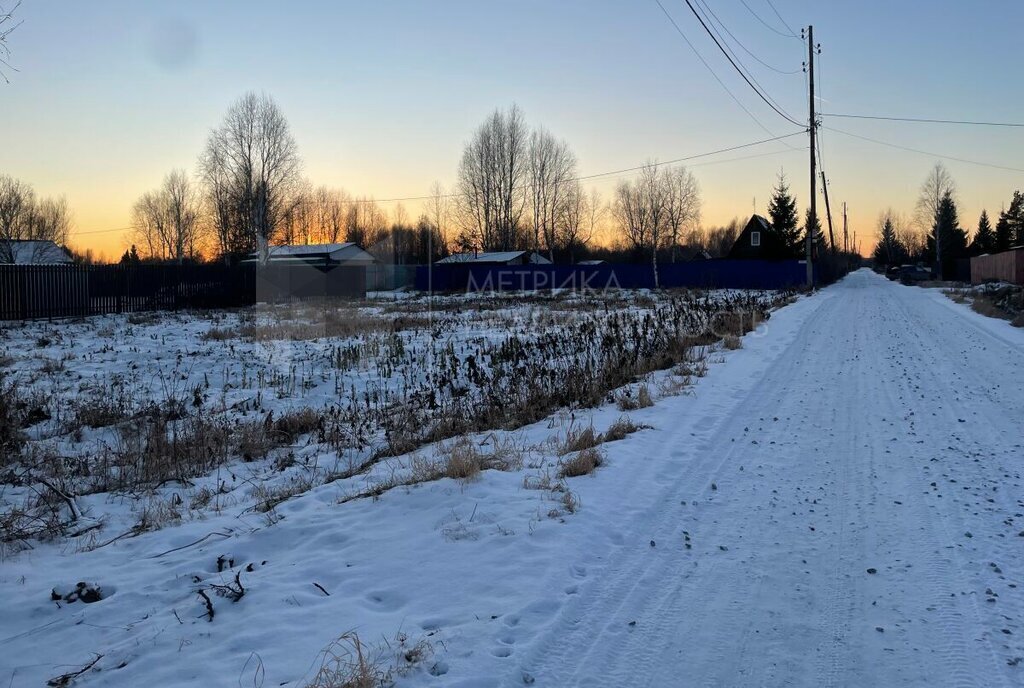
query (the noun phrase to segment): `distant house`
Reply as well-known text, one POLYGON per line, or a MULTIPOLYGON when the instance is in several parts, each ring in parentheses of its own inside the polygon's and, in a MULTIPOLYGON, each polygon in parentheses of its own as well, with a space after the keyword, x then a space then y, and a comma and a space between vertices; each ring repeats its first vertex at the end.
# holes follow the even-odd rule
MULTIPOLYGON (((374 277, 368 274, 370 270, 379 267, 378 260, 354 243, 333 243, 329 244, 269 247, 267 270, 260 270, 257 279, 257 297, 259 301, 274 302, 298 298, 365 297, 368 283, 374 277)), ((240 262, 244 265, 253 265, 259 262, 259 252, 253 252, 240 262)))
POLYGON ((677 253, 677 257, 680 261, 685 262, 700 261, 713 259, 712 258, 711 254, 706 250, 702 248, 697 248, 689 246, 681 246, 676 249, 677 253))
MULTIPOLYGON (((323 268, 343 265, 352 266, 367 266, 377 264, 377 259, 353 242, 291 246, 273 246, 269 248, 268 264, 280 265, 285 264, 303 264, 323 268)), ((258 262, 259 258, 258 252, 252 252, 241 262, 250 264, 258 262)))
POLYGON ((736 240, 727 257, 731 259, 758 259, 773 260, 784 259, 788 257, 788 253, 786 245, 778 236, 767 219, 755 214, 750 219, 745 227, 736 240))
POLYGON ((458 253, 436 261, 436 265, 468 264, 473 265, 504 265, 551 264, 551 261, 534 251, 525 250, 521 251, 458 253))
POLYGON ((73 262, 72 258, 67 250, 48 240, 0 240, 0 264, 50 265, 59 264, 69 264, 73 262))

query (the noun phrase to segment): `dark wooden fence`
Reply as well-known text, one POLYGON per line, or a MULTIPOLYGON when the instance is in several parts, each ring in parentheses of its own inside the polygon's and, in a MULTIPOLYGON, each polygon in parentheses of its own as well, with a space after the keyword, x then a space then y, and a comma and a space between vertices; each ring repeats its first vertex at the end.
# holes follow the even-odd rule
POLYGON ((259 301, 274 301, 323 297, 362 297, 365 293, 365 269, 341 266, 326 270, 305 266, 273 266, 262 268, 250 265, 232 266, 214 264, 202 265, 144 265, 0 265, 0 320, 10 320, 85 316, 102 314, 162 310, 228 308, 250 305, 259 301))

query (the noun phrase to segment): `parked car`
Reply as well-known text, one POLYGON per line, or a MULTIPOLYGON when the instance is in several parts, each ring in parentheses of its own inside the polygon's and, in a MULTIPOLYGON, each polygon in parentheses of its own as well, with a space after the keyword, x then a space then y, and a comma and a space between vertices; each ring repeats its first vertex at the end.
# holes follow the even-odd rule
POLYGON ((886 270, 884 274, 890 280, 898 280, 900 276, 901 266, 895 265, 890 265, 886 270))
POLYGON ((927 281, 932 279, 930 271, 922 266, 918 265, 905 265, 900 268, 899 276, 901 283, 909 285, 927 281))

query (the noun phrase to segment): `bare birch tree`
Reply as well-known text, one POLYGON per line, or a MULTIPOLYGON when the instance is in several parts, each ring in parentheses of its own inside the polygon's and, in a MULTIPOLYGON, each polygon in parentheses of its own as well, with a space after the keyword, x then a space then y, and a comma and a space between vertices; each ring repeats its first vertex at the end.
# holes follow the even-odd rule
MULTIPOLYGON (((556 139, 544 129, 540 128, 531 133, 528 150, 529 201, 532 213, 534 239, 533 249, 540 251, 542 238, 550 260, 554 261, 554 252, 559 244, 559 224, 567 219, 570 186, 576 175, 576 160, 567 143, 556 139)), ((577 214, 576 221, 583 218, 577 214)))
POLYGON ((172 256, 179 264, 187 257, 194 258, 197 254, 197 245, 200 211, 199 198, 185 170, 174 170, 165 178, 163 189, 166 199, 172 256))
POLYGON ((525 182, 528 172, 527 149, 528 135, 522 111, 515 104, 506 111, 495 111, 477 130, 465 148, 461 159, 458 177, 458 187, 460 194, 460 216, 466 232, 477 237, 482 248, 486 250, 510 250, 520 243, 521 220, 526 206, 525 182))
MULTIPOLYGON (((955 182, 943 163, 937 162, 929 173, 922 185, 917 203, 915 221, 924 236, 933 235, 935 244, 935 261, 939 279, 942 279, 943 265, 941 234, 936 228, 943 199, 948 195, 952 197, 956 191, 955 182)), ((928 243, 926 237, 923 242, 928 243)))
POLYGON ((427 210, 426 214, 430 222, 432 223, 438 234, 443 247, 447 249, 448 244, 447 227, 449 216, 449 199, 442 184, 436 180, 431 187, 430 192, 430 198, 427 203, 427 210))
POLYGON ((638 253, 649 252, 655 286, 659 286, 658 261, 658 252, 671 236, 670 214, 671 170, 659 168, 657 162, 649 162, 642 168, 636 181, 620 183, 616 193, 615 215, 628 242, 638 253))
POLYGON ((701 202, 699 184, 691 172, 683 166, 673 168, 666 168, 662 174, 662 182, 665 188, 667 229, 670 248, 670 262, 675 262, 679 239, 683 232, 694 227, 700 220, 701 202))
POLYGON ((206 151, 200 162, 204 179, 223 179, 227 184, 233 208, 245 233, 255 244, 261 263, 265 264, 269 255, 269 246, 285 214, 290 210, 293 196, 299 183, 300 163, 296 144, 283 114, 273 99, 266 95, 249 92, 231 106, 222 124, 211 132, 206 151))
POLYGON ((194 258, 198 255, 201 203, 197 191, 184 170, 174 170, 166 176, 160 188, 143 194, 132 207, 132 232, 135 245, 141 247, 145 257, 161 260, 171 260, 181 263, 187 258, 194 258))

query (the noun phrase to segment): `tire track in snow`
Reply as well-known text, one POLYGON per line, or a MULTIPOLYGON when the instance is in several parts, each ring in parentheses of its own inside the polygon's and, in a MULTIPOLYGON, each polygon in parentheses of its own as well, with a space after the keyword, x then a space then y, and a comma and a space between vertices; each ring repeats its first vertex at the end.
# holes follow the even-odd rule
MULTIPOLYGON (((975 588, 979 578, 964 571, 969 562, 951 544, 964 502, 926 496, 928 452, 945 452, 933 428, 957 428, 956 412, 937 399, 954 388, 931 365, 938 359, 949 373, 992 383, 1002 371, 982 361, 967 366, 953 349, 990 346, 1003 352, 1005 341, 980 337, 941 307, 927 308, 930 294, 859 274, 843 284, 826 291, 797 336, 741 402, 714 410, 725 415, 693 450, 683 478, 653 497, 659 504, 632 518, 627 530, 637 542, 657 537, 657 551, 637 545, 616 550, 526 650, 521 666, 538 685, 919 685, 986 686, 1017 682, 991 640, 997 618, 980 610, 976 596, 949 595, 975 588), (755 437, 774 448, 750 448, 744 426, 774 413, 784 421, 755 437), (680 557, 673 547, 682 529, 693 533, 695 550, 680 557), (959 326, 967 334, 928 346, 925 339, 959 326), (909 413, 915 411, 922 435, 900 436, 909 413), (808 517, 813 521, 816 535, 799 532, 808 517), (731 552, 715 551, 718 541, 729 541, 731 552)), ((958 443, 979 453, 1013 414, 1000 410, 958 443)), ((955 476, 980 483, 992 472, 967 458, 955 476)), ((1008 490, 994 499, 992 514, 1020 508, 1008 490)), ((1004 539, 985 548, 1009 562, 1019 559, 1004 539)), ((1000 397, 989 388, 980 397, 994 407, 1000 397)), ((505 686, 523 685, 519 674, 507 678, 505 686)), ((1013 612, 1020 596, 999 605, 1013 612)), ((680 452, 674 441, 661 454, 680 452)))
MULTIPOLYGON (((654 563, 646 549, 647 532, 670 547, 674 555, 682 543, 679 502, 699 499, 702 505, 712 492, 710 484, 719 480, 724 468, 736 469, 737 453, 743 449, 742 443, 728 441, 743 435, 742 426, 758 407, 775 406, 775 392, 797 367, 804 352, 791 348, 784 350, 755 387, 756 392, 742 400, 710 429, 692 461, 685 465, 685 474, 655 499, 658 504, 672 504, 676 509, 656 508, 635 519, 632 529, 636 540, 644 542, 631 550, 633 557, 610 564, 595 577, 596 582, 583 588, 560 612, 558 620, 536 640, 520 672, 552 686, 587 685, 644 685, 638 672, 655 667, 654 657, 666 649, 650 639, 672 637, 669 626, 677 622, 680 603, 688 602, 681 589, 689 577, 715 578, 716 560, 700 561, 687 571, 681 573, 679 560, 656 551, 654 563), (626 630, 629 620, 637 620, 636 631, 616 640, 618 657, 594 657, 604 652, 608 624, 618 624, 626 630), (613 666, 622 657, 630 658, 623 666, 613 666), (658 591, 658 581, 672 581, 658 591), (725 453, 716 453, 715 447, 727 446, 725 453)), ((707 618, 707 628, 734 628, 742 623, 745 607, 741 594, 750 595, 750 587, 718 591, 732 598, 723 605, 714 605, 715 619, 707 618)), ((721 634, 710 641, 714 647, 709 653, 721 659, 722 666, 727 668, 733 643, 721 634)), ((827 311, 828 297, 822 297, 800 331, 814 330, 827 311)), ((680 434, 664 446, 676 454, 685 438, 680 434)), ((508 678, 504 685, 523 685, 519 675, 508 678)), ((710 540, 714 534, 695 534, 696 538, 710 540)), ((687 614, 702 610, 686 609, 687 614)))

